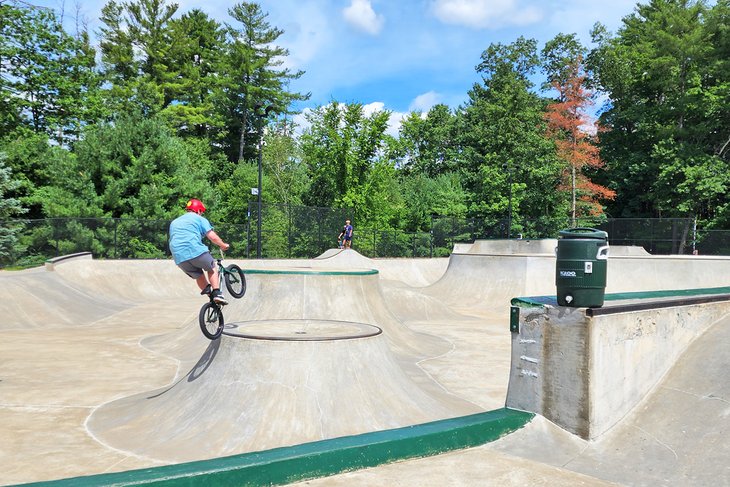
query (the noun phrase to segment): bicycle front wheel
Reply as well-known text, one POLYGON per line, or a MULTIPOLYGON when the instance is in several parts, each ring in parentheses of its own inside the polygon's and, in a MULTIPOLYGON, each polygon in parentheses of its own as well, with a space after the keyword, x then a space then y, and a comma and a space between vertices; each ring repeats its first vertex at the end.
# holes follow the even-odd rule
POLYGON ((204 335, 211 340, 214 340, 220 337, 224 328, 224 318, 221 309, 216 303, 208 302, 201 309, 199 315, 199 324, 204 335))
POLYGON ((246 293, 246 281, 245 276, 241 268, 235 264, 231 264, 225 268, 224 275, 224 279, 227 289, 232 296, 236 298, 240 298, 246 293))

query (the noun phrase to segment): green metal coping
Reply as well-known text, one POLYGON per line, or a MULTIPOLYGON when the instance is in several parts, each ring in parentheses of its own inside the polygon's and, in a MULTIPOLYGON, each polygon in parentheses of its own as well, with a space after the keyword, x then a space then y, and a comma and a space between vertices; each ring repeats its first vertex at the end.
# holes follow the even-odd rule
MULTIPOLYGON (((730 294, 730 287, 716 287, 714 288, 702 288, 678 290, 666 290, 650 291, 628 292, 606 294, 604 298, 607 301, 625 300, 634 299, 647 299, 671 297, 692 296, 720 294, 730 294)), ((516 297, 511 300, 511 305, 533 307, 547 305, 557 306, 557 301, 555 296, 535 296, 533 297, 516 297)))
POLYGON ((370 269, 347 271, 323 270, 314 270, 306 269, 308 270, 281 269, 277 270, 271 269, 243 269, 244 274, 277 274, 300 275, 325 275, 329 276, 336 275, 372 275, 380 273, 375 269, 370 269))
POLYGON ((125 486, 139 485, 152 486, 249 486, 280 485, 307 479, 317 478, 406 459, 435 455, 449 451, 477 446, 493 441, 521 428, 533 418, 534 414, 505 408, 497 410, 401 428, 319 441, 293 446, 202 461, 115 473, 104 474, 28 484, 23 486, 72 487, 125 486))

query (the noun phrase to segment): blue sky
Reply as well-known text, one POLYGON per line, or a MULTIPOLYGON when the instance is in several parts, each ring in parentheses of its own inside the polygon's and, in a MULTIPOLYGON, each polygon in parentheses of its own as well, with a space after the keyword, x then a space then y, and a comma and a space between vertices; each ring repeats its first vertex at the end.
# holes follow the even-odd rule
MULTIPOLYGON (((576 33, 586 46, 590 44, 589 31, 599 21, 615 32, 623 17, 633 12, 637 0, 598 1, 594 0, 264 0, 259 2, 271 25, 285 30, 278 42, 290 52, 285 66, 307 72, 290 86, 292 90, 312 94, 310 101, 299 107, 305 109, 335 101, 363 103, 369 110, 386 109, 394 112, 392 119, 394 126, 402 114, 414 110, 426 111, 436 103, 444 103, 454 108, 466 101, 468 89, 480 79, 475 70, 482 52, 493 42, 510 43, 521 36, 538 39, 539 47, 559 33, 576 33)), ((89 0, 75 3, 71 0, 30 0, 30 2, 57 9, 64 8, 68 20, 78 10, 93 31, 99 29, 98 17, 105 0, 89 0)), ((222 22, 232 22, 226 11, 236 2, 217 0, 178 0, 178 15, 197 7, 222 22)))

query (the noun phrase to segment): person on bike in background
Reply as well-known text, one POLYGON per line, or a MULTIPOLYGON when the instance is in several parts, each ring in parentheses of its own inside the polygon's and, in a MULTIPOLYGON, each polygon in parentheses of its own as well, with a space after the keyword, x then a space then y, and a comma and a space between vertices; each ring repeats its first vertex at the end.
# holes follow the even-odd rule
POLYGON ((172 253, 175 263, 179 267, 190 277, 194 279, 201 290, 201 295, 208 295, 216 302, 220 304, 228 304, 220 289, 220 278, 215 260, 202 240, 204 236, 222 250, 226 250, 230 247, 217 234, 208 220, 201 215, 207 210, 199 199, 190 199, 186 205, 186 213, 172 221, 169 228, 169 247, 172 253))
POLYGON ((346 249, 351 248, 353 229, 350 220, 346 220, 343 229, 341 233, 338 237, 338 241, 342 238, 342 247, 340 248, 346 249))

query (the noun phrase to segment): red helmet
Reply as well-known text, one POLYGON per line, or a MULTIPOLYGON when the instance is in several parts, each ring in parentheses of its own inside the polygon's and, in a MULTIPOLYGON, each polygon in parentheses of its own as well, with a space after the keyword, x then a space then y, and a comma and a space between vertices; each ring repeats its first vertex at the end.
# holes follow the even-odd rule
POLYGON ((204 205, 200 200, 196 199, 191 199, 187 202, 186 206, 186 210, 192 211, 198 213, 202 213, 206 211, 206 209, 204 205))

